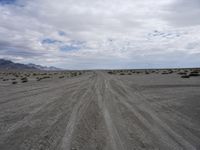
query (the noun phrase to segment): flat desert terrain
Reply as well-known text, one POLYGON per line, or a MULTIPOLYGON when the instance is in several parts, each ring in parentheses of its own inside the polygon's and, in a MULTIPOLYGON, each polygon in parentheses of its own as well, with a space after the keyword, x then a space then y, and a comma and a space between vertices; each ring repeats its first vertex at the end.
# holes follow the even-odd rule
POLYGON ((22 72, 12 71, 0 71, 0 150, 139 150, 143 149, 158 150, 196 150, 200 149, 200 76, 196 75, 188 75, 188 71, 180 70, 165 70, 147 71, 141 70, 137 72, 129 70, 105 71, 54 72, 36 72, 26 71, 22 72))

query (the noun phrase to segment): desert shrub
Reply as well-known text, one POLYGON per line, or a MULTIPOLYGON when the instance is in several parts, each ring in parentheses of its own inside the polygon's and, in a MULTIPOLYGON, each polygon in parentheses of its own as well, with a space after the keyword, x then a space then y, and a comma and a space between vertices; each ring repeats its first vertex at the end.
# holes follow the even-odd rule
POLYGON ((108 74, 113 74, 113 72, 112 71, 108 71, 108 74))
POLYGON ((59 78, 64 78, 64 76, 59 76, 59 78))
POLYGON ((15 77, 19 77, 19 75, 14 75, 15 77))
POLYGON ((29 81, 28 80, 23 80, 20 82, 24 83, 29 81))
POLYGON ((197 72, 191 72, 190 71, 189 76, 200 76, 200 74, 197 72))
POLYGON ((47 75, 47 73, 42 73, 39 75, 47 75))
POLYGON ((161 74, 165 75, 163 74, 170 74, 167 72, 162 72, 161 74))
POLYGON ((167 70, 168 74, 172 74, 173 72, 173 70, 171 69, 169 69, 167 70))
POLYGON ((182 75, 186 75, 188 73, 184 72, 179 72, 176 74, 182 75))
POLYGON ((13 81, 12 84, 17 84, 18 82, 17 81, 13 81))
POLYGON ((182 75, 181 78, 190 78, 190 76, 188 75, 182 75))
POLYGON ((50 76, 45 76, 43 77, 37 77, 36 80, 39 81, 45 79, 50 78, 50 76))
POLYGON ((10 79, 3 79, 3 81, 8 81, 10 79))
POLYGON ((120 75, 126 75, 124 73, 120 73, 120 75))
POLYGON ((132 75, 132 73, 128 73, 128 75, 132 75))
POLYGON ((72 72, 71 75, 71 77, 77 76, 77 72, 72 72))
POLYGON ((21 82, 23 83, 28 82, 28 78, 27 77, 23 77, 22 79, 21 77, 21 82))
POLYGON ((27 77, 22 77, 21 80, 27 80, 27 77))
POLYGON ((39 77, 38 77, 37 76, 36 81, 39 81, 43 79, 39 77))
POLYGON ((196 74, 200 72, 196 70, 192 70, 194 71, 191 71, 191 73, 196 73, 196 74))
POLYGON ((35 76, 39 75, 36 73, 31 74, 34 76, 35 76))

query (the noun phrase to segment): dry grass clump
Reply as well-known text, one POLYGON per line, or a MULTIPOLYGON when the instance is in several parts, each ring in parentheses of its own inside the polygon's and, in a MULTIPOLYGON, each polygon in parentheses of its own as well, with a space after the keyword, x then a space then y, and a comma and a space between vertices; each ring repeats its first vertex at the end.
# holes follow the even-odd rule
POLYGON ((190 78, 190 76, 188 75, 182 75, 181 78, 190 78))
POLYGON ((178 72, 177 74, 182 75, 186 75, 188 73, 184 71, 180 71, 182 72, 178 72))
POLYGON ((189 76, 200 76, 199 71, 195 70, 193 72, 192 70, 189 74, 189 76))
POLYGON ((10 79, 4 79, 1 81, 8 81, 10 79))
POLYGON ((171 74, 175 72, 171 69, 168 69, 168 73, 171 74))
POLYGON ((28 78, 27 77, 23 77, 22 79, 21 77, 21 82, 23 83, 28 82, 28 78))
POLYGON ((160 74, 166 75, 164 74, 170 74, 166 71, 164 71, 160 74))
POLYGON ((115 73, 112 71, 108 71, 108 74, 112 74, 111 75, 115 73))
POLYGON ((18 82, 17 81, 13 81, 12 84, 17 84, 18 82))
POLYGON ((74 77, 78 75, 77 72, 71 72, 70 75, 72 77, 74 77))
POLYGON ((181 78, 187 78, 200 76, 200 70, 189 70, 191 71, 185 70, 179 70, 179 72, 177 74, 181 75, 181 78))
POLYGON ((34 73, 33 72, 32 76, 36 76, 40 74, 34 73))
POLYGON ((36 79, 37 81, 41 81, 41 80, 50 78, 50 76, 45 76, 41 77, 37 77, 36 79))

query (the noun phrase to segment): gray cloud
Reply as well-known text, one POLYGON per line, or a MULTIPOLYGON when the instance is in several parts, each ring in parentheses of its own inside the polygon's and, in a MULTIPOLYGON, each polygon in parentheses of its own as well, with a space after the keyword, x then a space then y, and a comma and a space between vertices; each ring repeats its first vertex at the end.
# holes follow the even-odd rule
POLYGON ((200 1, 198 0, 177 0, 175 1, 167 7, 167 9, 168 13, 165 15, 165 19, 166 19, 171 23, 176 26, 189 26, 200 25, 200 1))
POLYGON ((188 65, 200 65, 200 60, 196 57, 200 52, 200 45, 195 43, 200 42, 200 29, 199 10, 199 1, 195 0, 188 1, 184 0, 164 0, 160 1, 150 0, 108 0, 83 0, 59 0, 55 1, 45 0, 17 0, 16 2, 4 5, 0 5, 0 58, 4 57, 27 63, 31 62, 35 63, 39 63, 43 65, 53 65, 64 68, 76 69, 83 68, 110 68, 153 67, 172 66, 177 64, 185 66, 188 65), (77 43, 74 41, 79 41, 84 43, 77 43))

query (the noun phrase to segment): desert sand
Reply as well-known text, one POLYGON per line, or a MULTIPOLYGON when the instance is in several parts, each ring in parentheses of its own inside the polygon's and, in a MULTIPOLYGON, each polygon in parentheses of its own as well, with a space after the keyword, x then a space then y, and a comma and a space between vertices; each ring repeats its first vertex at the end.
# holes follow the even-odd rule
POLYGON ((188 78, 181 78, 180 73, 174 72, 167 73, 162 71, 153 72, 131 73, 121 73, 113 74, 106 71, 86 71, 76 75, 60 75, 56 73, 49 73, 51 77, 36 78, 37 74, 29 73, 21 75, 21 79, 13 78, 13 73, 9 74, 1 71, 0 92, 0 150, 138 150, 142 149, 181 150, 183 149, 190 150, 200 149, 200 77, 196 76, 188 78), (22 79, 25 75, 29 80, 22 79))

